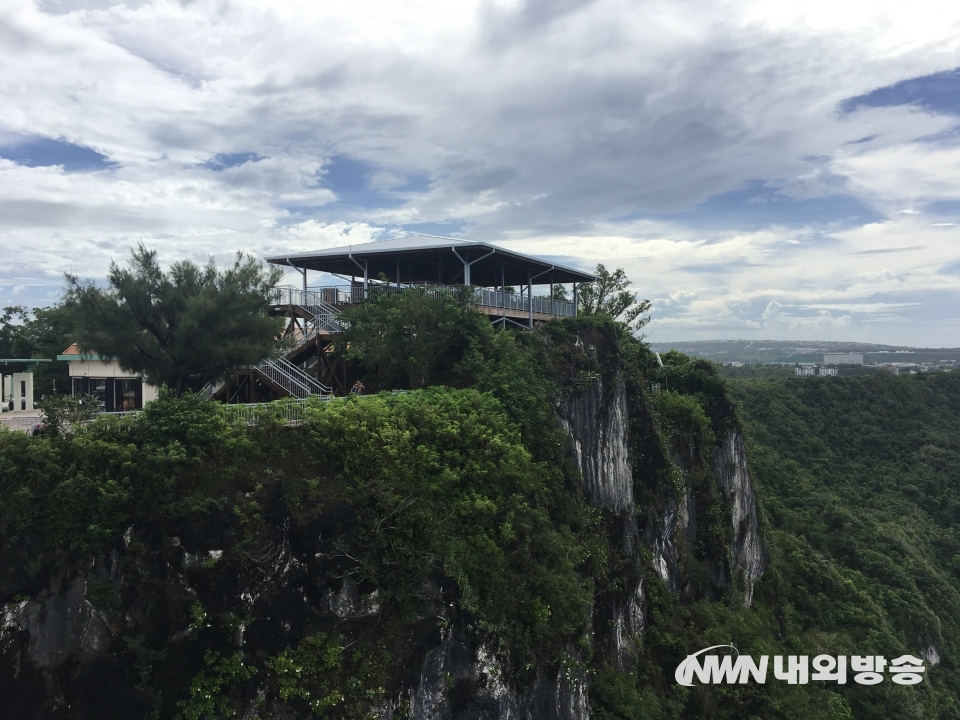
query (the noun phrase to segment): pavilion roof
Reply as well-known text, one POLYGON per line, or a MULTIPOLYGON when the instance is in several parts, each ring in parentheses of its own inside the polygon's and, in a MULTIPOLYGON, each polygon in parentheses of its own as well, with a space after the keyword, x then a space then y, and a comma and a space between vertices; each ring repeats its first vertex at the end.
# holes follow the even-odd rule
POLYGON ((314 252, 267 258, 269 263, 349 276, 362 276, 366 265, 369 277, 374 280, 382 274, 392 282, 436 282, 440 284, 463 284, 463 267, 465 262, 471 263, 470 273, 471 285, 485 287, 526 284, 531 276, 536 284, 583 282, 593 281, 595 276, 580 270, 506 249, 484 242, 425 235, 415 236, 331 248, 314 252))

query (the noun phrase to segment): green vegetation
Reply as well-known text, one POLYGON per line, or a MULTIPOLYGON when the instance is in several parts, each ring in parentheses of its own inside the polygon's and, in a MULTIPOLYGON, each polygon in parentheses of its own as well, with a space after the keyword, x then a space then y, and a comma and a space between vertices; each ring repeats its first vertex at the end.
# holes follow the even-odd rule
POLYGON ((763 584, 763 603, 775 611, 783 634, 829 653, 876 653, 890 657, 934 648, 942 661, 927 671, 930 682, 907 689, 885 683, 866 692, 857 686, 841 689, 856 718, 960 717, 960 683, 955 664, 960 648, 960 385, 960 373, 933 373, 899 378, 884 376, 741 381, 730 384, 747 428, 752 471, 767 527, 771 566, 763 584))
POLYGON ((69 378, 66 364, 54 360, 72 342, 70 334, 72 319, 62 304, 50 307, 36 308, 31 312, 22 306, 5 307, 0 315, 0 358, 40 358, 54 361, 50 363, 17 363, 5 365, 1 371, 6 374, 17 372, 34 372, 34 399, 39 400, 40 396, 69 391, 69 378))
POLYGON ((308 706, 313 715, 324 718, 347 717, 363 720, 376 720, 377 715, 371 709, 383 698, 384 688, 375 684, 385 662, 383 651, 365 644, 348 648, 344 647, 342 639, 329 637, 322 632, 305 637, 296 647, 288 649, 266 663, 277 695, 282 701, 301 700, 308 706))
MULTIPOLYGON (((380 296, 350 315, 350 353, 370 387, 407 386, 413 391, 309 404, 302 424, 289 428, 267 413, 255 425, 236 422, 234 412, 189 393, 164 393, 136 418, 104 418, 35 437, 0 430, 0 593, 5 604, 40 595, 67 567, 86 574, 85 599, 124 634, 117 651, 144 716, 204 720, 254 709, 261 716, 361 717, 417 681, 425 653, 453 628, 489 651, 519 689, 539 674, 562 667, 589 677, 591 716, 601 720, 787 718, 958 718, 960 622, 960 373, 893 377, 723 379, 713 363, 665 352, 662 366, 625 325, 601 313, 549 323, 533 332, 496 331, 456 296, 412 292, 380 296), (638 514, 688 496, 698 534, 681 563, 681 591, 670 592, 652 570, 650 550, 625 551, 624 517, 587 506, 554 413, 557 403, 600 382, 610 403, 621 379, 631 408, 630 437, 638 514), (750 655, 939 653, 919 686, 812 683, 681 687, 672 680, 675 667, 692 651, 727 642, 750 655), (715 442, 737 428, 745 431, 770 567, 755 590, 753 608, 743 608, 736 593, 717 590, 731 531, 726 500, 710 470, 715 442), (634 666, 622 671, 610 666, 604 612, 642 579, 649 614, 634 666)), ((461 699, 477 689, 450 676, 447 691, 461 699)))
POLYGON ((314 411, 309 428, 309 442, 326 471, 343 478, 347 498, 358 510, 360 541, 366 551, 359 575, 380 589, 381 596, 406 613, 416 612, 423 583, 437 570, 455 582, 460 608, 475 617, 477 630, 518 670, 562 656, 567 639, 580 635, 591 596, 577 570, 590 556, 589 538, 590 514, 564 496, 563 477, 554 468, 533 462, 516 429, 493 398, 478 392, 434 389, 421 394, 328 404, 314 411))
POLYGON ((650 317, 642 315, 652 307, 649 300, 639 300, 637 294, 627 289, 632 284, 621 267, 611 273, 603 264, 598 264, 595 271, 597 278, 594 282, 580 284, 578 291, 578 315, 602 315, 613 319, 634 330, 638 330, 649 322, 650 317))
MULTIPOLYGON (((203 571, 217 572, 221 565, 261 574, 268 528, 265 509, 277 492, 298 522, 308 524, 332 503, 347 501, 356 509, 357 545, 348 549, 351 576, 378 589, 383 612, 402 621, 416 613, 426 593, 439 592, 455 601, 477 632, 518 675, 565 653, 569 637, 583 637, 591 584, 581 569, 598 554, 593 513, 571 498, 556 467, 534 461, 499 402, 479 391, 436 388, 418 393, 357 398, 311 406, 302 428, 286 428, 267 421, 252 427, 229 423, 216 405, 193 395, 163 395, 134 420, 99 419, 68 435, 33 438, 0 430, 0 536, 6 550, 30 537, 34 555, 30 574, 37 578, 67 558, 95 555, 117 542, 127 527, 155 523, 173 526, 199 521, 210 512, 231 512, 241 533, 223 559, 203 571)), ((182 718, 227 717, 237 707, 243 684, 260 672, 277 702, 304 703, 324 717, 336 697, 343 707, 359 707, 381 691, 385 658, 372 651, 359 658, 345 651, 334 663, 330 642, 318 636, 277 654, 247 658, 211 649, 178 704, 182 718)), ((183 621, 202 645, 229 630, 223 621, 194 601, 183 606, 183 621)), ((106 583, 89 585, 90 600, 105 610, 115 608, 116 592, 106 583)), ((144 569, 144 588, 163 581, 144 569)))
POLYGON ((228 718, 236 715, 236 687, 258 673, 256 668, 245 664, 241 652, 227 657, 221 657, 217 652, 209 651, 204 656, 206 668, 192 679, 189 689, 190 697, 177 703, 182 710, 175 720, 210 720, 214 718, 228 718))
POLYGON ((97 398, 92 396, 52 394, 44 397, 38 405, 43 417, 43 432, 49 434, 60 435, 71 433, 93 418, 99 407, 97 398))
POLYGON ((732 379, 785 378, 795 377, 795 372, 794 365, 790 364, 768 364, 759 363, 755 364, 746 364, 739 367, 724 365, 719 367, 720 374, 725 378, 732 379))
POLYGON ((124 370, 141 375, 154 386, 166 385, 176 395, 203 387, 209 381, 219 379, 235 367, 258 362, 274 352, 283 320, 268 316, 269 293, 282 274, 278 268, 266 272, 253 258, 239 253, 232 265, 220 271, 212 261, 202 268, 186 260, 174 264, 165 274, 158 265, 156 253, 141 246, 133 252, 130 269, 111 263, 108 279, 110 287, 108 291, 69 275, 64 307, 70 312, 74 337, 84 351, 115 358, 124 370))
POLYGON ((456 373, 455 367, 470 347, 472 336, 482 333, 489 321, 470 307, 465 294, 456 291, 434 292, 415 287, 398 293, 373 291, 370 301, 344 309, 340 317, 345 328, 340 345, 348 357, 358 362, 366 385, 372 389, 418 388, 452 381, 456 373))

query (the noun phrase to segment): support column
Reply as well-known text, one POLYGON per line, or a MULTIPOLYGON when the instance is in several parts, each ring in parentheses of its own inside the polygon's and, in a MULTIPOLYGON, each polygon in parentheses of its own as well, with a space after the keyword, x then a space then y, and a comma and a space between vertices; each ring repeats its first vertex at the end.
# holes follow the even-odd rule
POLYGON ((364 259, 364 278, 363 282, 364 294, 364 299, 367 299, 368 295, 369 277, 368 264, 368 260, 364 259))
POLYGON ((528 299, 529 317, 529 328, 533 329, 533 317, 532 294, 532 278, 530 273, 528 270, 527 298, 528 299))
POLYGON ((400 288, 400 259, 397 255, 396 262, 396 286, 399 291, 400 288))
POLYGON ((286 263, 303 276, 303 281, 302 285, 304 294, 305 295, 307 291, 307 269, 298 267, 288 257, 286 263))
POLYGON ((578 283, 574 282, 573 285, 573 295, 574 313, 575 317, 578 313, 578 283))
POLYGON ((501 260, 501 284, 500 288, 501 296, 501 302, 503 311, 502 315, 503 319, 503 326, 506 327, 506 304, 505 279, 505 267, 503 262, 501 260))

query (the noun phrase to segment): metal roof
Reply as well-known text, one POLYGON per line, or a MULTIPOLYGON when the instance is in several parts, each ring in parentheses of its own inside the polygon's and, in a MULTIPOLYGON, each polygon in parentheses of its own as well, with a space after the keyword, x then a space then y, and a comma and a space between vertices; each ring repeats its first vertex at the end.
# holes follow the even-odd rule
POLYGON ((369 278, 375 279, 382 274, 392 282, 437 282, 441 284, 464 283, 463 263, 470 263, 471 285, 489 287, 502 284, 513 285, 526 284, 529 276, 538 284, 580 282, 591 282, 596 278, 592 274, 482 242, 427 235, 417 235, 403 238, 336 247, 314 252, 267 258, 269 263, 350 276, 362 276, 366 265, 369 278))

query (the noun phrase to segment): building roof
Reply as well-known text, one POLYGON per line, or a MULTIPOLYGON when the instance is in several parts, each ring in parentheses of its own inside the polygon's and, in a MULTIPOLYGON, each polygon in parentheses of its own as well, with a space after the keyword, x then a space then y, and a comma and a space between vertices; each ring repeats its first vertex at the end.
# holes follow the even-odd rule
POLYGON ((76 361, 103 360, 98 354, 81 353, 77 343, 73 343, 63 351, 63 353, 57 356, 57 361, 76 361))
POLYGON ((501 248, 490 243, 426 235, 417 235, 397 239, 336 247, 314 252, 267 258, 269 263, 350 276, 362 276, 366 265, 369 278, 376 279, 382 274, 392 282, 434 282, 453 285, 464 283, 464 263, 470 263, 470 284, 485 287, 526 284, 530 276, 536 284, 581 282, 592 282, 596 276, 573 268, 501 248))

